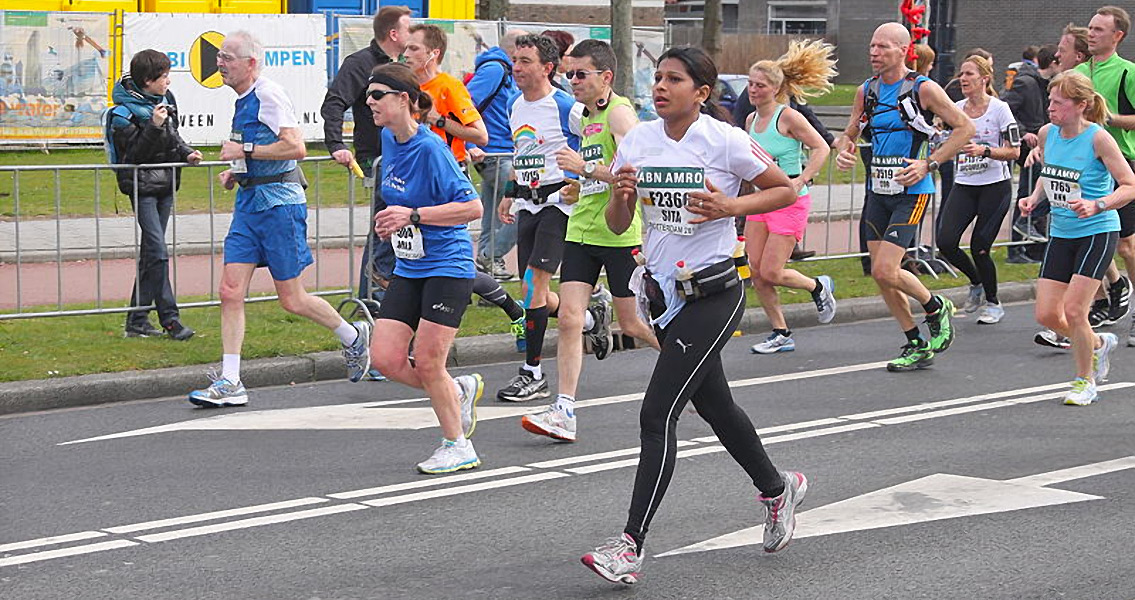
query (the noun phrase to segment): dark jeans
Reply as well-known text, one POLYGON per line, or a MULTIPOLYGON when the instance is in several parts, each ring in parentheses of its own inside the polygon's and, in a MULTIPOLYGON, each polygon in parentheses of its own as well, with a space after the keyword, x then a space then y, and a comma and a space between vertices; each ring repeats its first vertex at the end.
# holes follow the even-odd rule
MULTIPOLYGON (((156 307, 160 325, 165 326, 179 319, 179 313, 169 276, 169 258, 165 241, 165 234, 173 203, 173 195, 160 196, 140 196, 132 200, 138 224, 141 230, 139 254, 136 279, 131 297, 131 306, 147 306, 153 303, 156 307)), ((149 310, 138 310, 128 313, 127 320, 129 324, 141 324, 148 319, 149 310)))
POLYGON ((395 263, 395 257, 391 241, 378 238, 374 232, 374 215, 386 208, 386 203, 382 200, 380 182, 376 182, 373 195, 371 220, 366 223, 367 243, 363 253, 360 271, 359 298, 375 300, 381 302, 385 293, 385 288, 374 284, 371 277, 372 274, 388 284, 393 275, 395 263))

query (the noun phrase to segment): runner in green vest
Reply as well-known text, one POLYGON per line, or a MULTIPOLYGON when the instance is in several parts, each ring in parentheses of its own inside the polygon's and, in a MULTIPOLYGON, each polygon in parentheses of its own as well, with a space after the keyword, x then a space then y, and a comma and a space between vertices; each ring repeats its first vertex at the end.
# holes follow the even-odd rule
MULTIPOLYGON (((1135 168, 1135 63, 1120 57, 1115 51, 1130 29, 1131 21, 1127 11, 1116 6, 1104 6, 1097 10, 1088 26, 1088 45, 1091 59, 1074 68, 1090 79, 1096 91, 1104 97, 1111 115, 1104 128, 1116 141, 1125 159, 1135 168)), ((1089 314, 1089 321, 1093 328, 1117 323, 1130 313, 1131 278, 1135 272, 1135 205, 1129 204, 1119 209, 1120 227, 1120 239, 1116 251, 1124 262, 1128 277, 1122 277, 1114 261, 1109 265, 1106 275, 1107 294, 1100 290, 1089 314)), ((1127 340, 1127 346, 1135 346, 1135 325, 1127 340)))
MULTIPOLYGON (((622 234, 614 234, 607 225, 605 214, 610 198, 609 185, 615 180, 609 168, 613 161, 617 145, 628 131, 638 123, 632 103, 611 90, 617 60, 609 45, 599 40, 583 40, 565 57, 575 99, 586 107, 581 123, 583 134, 579 153, 567 148, 560 150, 557 159, 560 168, 580 175, 580 182, 567 195, 576 194, 578 200, 568 220, 561 271, 558 355, 559 392, 556 401, 541 412, 523 417, 522 425, 527 431, 562 441, 576 441, 575 395, 582 366, 583 334, 608 336, 610 316, 606 311, 587 311, 588 303, 601 271, 605 267, 614 306, 622 331, 659 349, 653 331, 637 315, 635 297, 629 287, 630 277, 636 266, 633 250, 641 245, 641 219, 636 215, 630 228, 622 234)), ((610 339, 596 340, 599 345, 610 344, 610 339)))

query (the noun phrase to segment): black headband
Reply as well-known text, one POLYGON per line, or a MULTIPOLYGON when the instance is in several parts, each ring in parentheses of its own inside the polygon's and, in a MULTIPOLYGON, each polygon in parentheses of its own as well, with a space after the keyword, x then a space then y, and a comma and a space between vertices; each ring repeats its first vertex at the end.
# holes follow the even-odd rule
POLYGON ((380 84, 385 85, 393 90, 407 93, 414 102, 416 103, 420 94, 420 88, 408 86, 394 78, 381 73, 371 75, 368 82, 370 84, 380 84))

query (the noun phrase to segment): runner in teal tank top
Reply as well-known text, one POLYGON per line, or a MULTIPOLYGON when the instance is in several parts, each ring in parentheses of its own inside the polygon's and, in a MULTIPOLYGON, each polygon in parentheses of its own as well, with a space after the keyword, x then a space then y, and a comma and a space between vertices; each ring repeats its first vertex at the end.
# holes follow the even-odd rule
POLYGON ((558 151, 557 162, 560 168, 579 175, 579 183, 564 195, 578 197, 568 221, 561 269, 558 352, 558 393, 556 401, 541 412, 523 417, 521 423, 526 431, 561 441, 576 441, 575 397, 582 367, 583 341, 588 340, 597 359, 603 359, 611 349, 611 303, 623 332, 657 349, 658 343, 652 329, 639 318, 629 282, 636 265, 632 251, 642 243, 641 218, 635 215, 629 228, 621 234, 614 234, 607 224, 605 213, 610 200, 610 185, 615 179, 610 170, 618 144, 626 133, 638 123, 631 102, 611 90, 616 64, 614 53, 606 42, 584 39, 564 58, 575 99, 585 106, 581 123, 582 137, 579 153, 567 148, 558 151), (588 306, 602 269, 605 269, 612 299, 588 306))
POLYGON ((1135 197, 1135 176, 1114 138, 1099 126, 1109 118, 1106 102, 1082 73, 1067 71, 1055 77, 1050 84, 1049 124, 1039 130, 1040 155, 1030 154, 1026 167, 1039 160, 1044 164, 1039 182, 1031 194, 1018 202, 1021 213, 1028 216, 1044 194, 1052 206, 1049 241, 1037 283, 1036 318, 1040 324, 1070 339, 1077 374, 1063 402, 1070 405, 1089 405, 1098 398, 1097 385, 1106 380, 1110 366, 1110 353, 1118 344, 1117 335, 1110 333, 1095 334, 1088 320, 1090 307, 1118 242, 1120 226, 1116 210, 1129 204, 1135 197))
POLYGON ((794 351, 795 344, 780 305, 776 286, 805 290, 811 294, 821 323, 830 323, 836 312, 833 279, 827 275, 811 278, 785 266, 797 242, 801 241, 807 227, 811 200, 807 183, 818 174, 828 158, 830 149, 820 135, 798 111, 786 106, 789 96, 804 97, 812 90, 826 90, 835 74, 832 45, 817 41, 794 41, 786 54, 776 60, 763 60, 753 65, 749 71, 748 96, 756 110, 746 118, 746 129, 750 135, 791 179, 797 194, 796 203, 769 213, 747 216, 745 228, 745 243, 751 270, 751 279, 773 331, 766 340, 751 347, 755 355, 794 351), (808 146, 809 154, 805 164, 803 146, 808 146))

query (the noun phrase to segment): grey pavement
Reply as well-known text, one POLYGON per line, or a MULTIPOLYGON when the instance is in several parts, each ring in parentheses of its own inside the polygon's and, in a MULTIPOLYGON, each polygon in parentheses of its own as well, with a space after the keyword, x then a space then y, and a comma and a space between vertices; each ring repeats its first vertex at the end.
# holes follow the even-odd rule
MULTIPOLYGON (((797 330, 796 352, 762 357, 748 354, 755 335, 730 340, 721 357, 736 401, 751 417, 777 467, 803 471, 811 481, 793 544, 776 555, 764 555, 745 531, 763 522, 755 489, 692 409, 683 410, 677 431, 681 445, 673 481, 651 527, 640 584, 629 588, 606 583, 579 564, 579 556, 622 530, 638 452, 638 400, 655 362, 651 349, 617 353, 603 362, 586 359, 579 397, 580 442, 558 445, 521 430, 518 414, 539 407, 482 400, 475 444, 484 466, 465 475, 430 478, 411 471, 437 445, 438 431, 421 393, 395 384, 310 383, 253 390, 251 407, 221 411, 193 410, 181 397, 0 418, 0 596, 15 599, 148 599, 642 598, 947 599, 1135 598, 1135 538, 1134 349, 1118 348, 1108 388, 1091 407, 1073 408, 1058 403, 1073 370, 1068 354, 1032 345, 1032 307, 1015 304, 996 327, 959 319, 957 341, 930 369, 908 374, 887 374, 878 363, 894 357, 903 338, 891 322, 858 322, 797 330)), ((512 364, 480 365, 490 395, 514 373, 512 364)), ((554 360, 545 371, 556 381, 554 360)))
MULTIPOLYGON (((208 385, 207 372, 217 365, 193 365, 184 367, 87 375, 50 379, 0 383, 0 415, 182 395, 208 385)), ((322 352, 305 355, 242 361, 242 380, 251 388, 344 379, 345 369, 339 352, 322 352)), ((505 362, 518 363, 524 356, 515 352, 515 341, 509 333, 457 338, 450 354, 450 366, 460 367, 505 362)), ((846 323, 890 317, 888 310, 878 296, 840 300, 835 323, 846 323)), ((1001 285, 999 296, 1003 303, 1030 301, 1035 297, 1035 284, 1031 282, 1010 282, 1001 285)), ((815 322, 815 307, 810 303, 784 305, 785 318, 796 327, 808 327, 815 322)), ((739 328, 743 333, 766 334, 770 326, 762 308, 746 309, 739 328)), ((550 327, 545 339, 544 357, 555 357, 558 331, 550 327)), ((943 292, 960 306, 964 300, 968 286, 943 292)))

